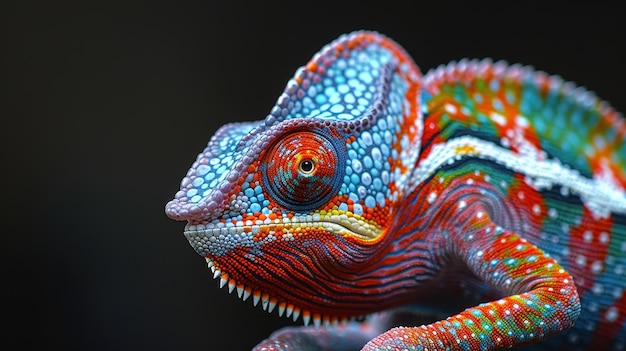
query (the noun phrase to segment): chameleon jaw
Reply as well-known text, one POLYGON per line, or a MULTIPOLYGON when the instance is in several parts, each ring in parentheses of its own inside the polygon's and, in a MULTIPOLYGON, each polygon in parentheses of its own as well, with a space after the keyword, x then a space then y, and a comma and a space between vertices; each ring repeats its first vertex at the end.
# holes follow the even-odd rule
POLYGON ((302 237, 306 238, 308 232, 321 231, 337 236, 348 236, 362 242, 370 242, 382 236, 382 230, 373 224, 359 217, 345 214, 315 214, 289 218, 258 220, 254 222, 232 221, 228 222, 218 221, 201 224, 187 224, 184 233, 191 245, 198 254, 204 257, 213 274, 213 278, 218 280, 221 288, 228 287, 229 293, 237 292, 237 296, 244 301, 252 297, 254 307, 259 305, 269 313, 277 309, 279 316, 285 316, 296 321, 301 315, 304 325, 311 323, 316 326, 331 325, 350 320, 361 320, 365 315, 338 315, 331 312, 316 312, 314 307, 306 307, 289 301, 289 297, 279 297, 269 293, 254 283, 249 283, 245 277, 239 277, 237 272, 220 259, 235 251, 246 249, 245 259, 253 260, 258 251, 262 251, 261 245, 283 241, 288 244, 302 237))
POLYGON ((359 321, 365 319, 367 315, 348 317, 344 316, 340 317, 332 315, 313 312, 282 300, 276 298, 259 290, 254 290, 250 287, 243 284, 238 283, 233 279, 229 278, 229 275, 218 268, 218 265, 209 258, 205 257, 208 266, 212 271, 214 279, 219 279, 219 288, 227 288, 230 295, 236 290, 238 297, 244 301, 252 297, 253 306, 258 306, 260 301, 263 310, 272 313, 275 309, 280 317, 284 316, 291 319, 296 322, 300 316, 305 327, 312 323, 314 326, 319 327, 323 325, 326 327, 333 326, 350 321, 359 321))

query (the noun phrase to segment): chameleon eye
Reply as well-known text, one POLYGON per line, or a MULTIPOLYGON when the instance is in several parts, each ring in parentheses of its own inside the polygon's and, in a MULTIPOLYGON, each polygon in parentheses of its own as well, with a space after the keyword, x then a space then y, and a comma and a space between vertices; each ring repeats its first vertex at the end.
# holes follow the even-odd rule
POLYGON ((304 211, 314 209, 328 202, 339 188, 343 179, 345 156, 340 154, 334 140, 323 133, 304 131, 298 131, 279 139, 270 147, 265 155, 262 168, 264 186, 269 196, 279 204, 289 209, 304 211))

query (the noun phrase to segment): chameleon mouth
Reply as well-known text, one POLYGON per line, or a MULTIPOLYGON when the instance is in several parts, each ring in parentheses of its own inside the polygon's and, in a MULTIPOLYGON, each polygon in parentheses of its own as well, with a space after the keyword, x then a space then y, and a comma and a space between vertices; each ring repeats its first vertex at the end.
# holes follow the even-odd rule
POLYGON ((319 313, 308 310, 295 305, 284 300, 280 300, 268 294, 236 282, 235 280, 229 277, 228 273, 222 271, 218 267, 210 258, 205 258, 208 266, 212 271, 214 279, 219 279, 219 287, 223 288, 227 287, 228 293, 232 294, 235 290, 238 297, 244 301, 252 297, 252 302, 255 307, 259 306, 265 311, 272 313, 275 309, 280 317, 291 318, 295 323, 301 316, 304 326, 311 324, 317 327, 324 326, 326 327, 333 326, 351 321, 363 321, 368 315, 353 316, 349 317, 345 316, 341 317, 326 313, 319 313))
POLYGON ((273 219, 268 216, 263 219, 229 221, 217 221, 195 224, 187 224, 183 233, 188 239, 206 237, 210 242, 222 241, 227 236, 238 236, 238 246, 246 244, 241 242, 242 236, 251 238, 259 233, 268 233, 268 235, 274 235, 278 233, 287 239, 300 232, 312 229, 326 231, 338 235, 348 236, 368 242, 378 239, 382 233, 382 229, 372 222, 355 215, 338 212, 337 214, 317 213, 309 215, 295 216, 291 218, 286 217, 273 219))

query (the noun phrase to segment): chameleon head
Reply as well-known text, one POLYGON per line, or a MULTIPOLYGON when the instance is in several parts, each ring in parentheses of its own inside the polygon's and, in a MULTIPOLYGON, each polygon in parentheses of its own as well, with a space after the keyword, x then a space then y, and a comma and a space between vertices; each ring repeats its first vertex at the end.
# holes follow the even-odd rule
POLYGON ((173 219, 189 221, 184 233, 198 254, 205 257, 215 276, 245 299, 251 295, 271 310, 275 305, 306 318, 342 318, 369 313, 377 301, 380 281, 367 264, 379 256, 396 204, 410 187, 409 174, 417 158, 422 127, 419 106, 420 75, 416 66, 397 44, 376 33, 357 32, 341 37, 322 49, 308 64, 297 71, 264 121, 227 124, 217 131, 182 180, 180 189, 166 207, 166 214, 173 219), (359 296, 359 299, 344 299, 346 295, 359 296))

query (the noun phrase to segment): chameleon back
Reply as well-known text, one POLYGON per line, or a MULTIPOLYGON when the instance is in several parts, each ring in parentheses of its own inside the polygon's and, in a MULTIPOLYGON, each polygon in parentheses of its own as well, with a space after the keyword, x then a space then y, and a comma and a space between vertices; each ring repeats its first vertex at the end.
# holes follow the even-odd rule
MULTIPOLYGON (((430 158, 433 148, 452 143, 458 151, 445 160, 455 157, 472 160, 439 172, 439 176, 489 185, 503 200, 504 206, 493 212, 502 214, 496 221, 509 224, 530 241, 550 254, 574 277, 581 299, 581 315, 574 327, 560 336, 544 342, 544 349, 549 344, 556 349, 586 345, 590 349, 618 349, 626 344, 626 217, 624 196, 626 145, 624 136, 626 132, 623 117, 606 103, 587 91, 561 79, 523 66, 485 60, 463 61, 439 67, 425 76, 425 101, 427 112, 420 163, 430 158), (459 143, 464 137, 468 141, 459 143)), ((422 179, 434 172, 421 170, 416 177, 422 179)))

